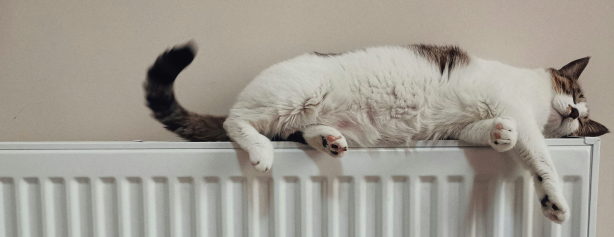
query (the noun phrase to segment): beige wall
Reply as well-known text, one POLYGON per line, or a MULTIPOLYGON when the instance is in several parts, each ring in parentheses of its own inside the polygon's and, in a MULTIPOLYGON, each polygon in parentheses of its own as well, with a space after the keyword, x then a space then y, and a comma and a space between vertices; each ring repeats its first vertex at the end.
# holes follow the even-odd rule
MULTIPOLYGON (((261 70, 276 62, 307 51, 338 52, 374 45, 418 43, 456 43, 474 55, 525 67, 551 66, 559 67, 575 59, 589 55, 593 57, 581 79, 587 93, 592 117, 613 129, 614 82, 611 78, 614 59, 614 1, 541 1, 474 1, 467 3, 432 1, 315 1, 277 0, 253 1, 59 1, 2 0, 0 7, 0 141, 121 140, 179 140, 151 118, 145 106, 141 86, 147 68, 161 51, 171 45, 193 39, 199 43, 200 53, 190 68, 181 75, 176 86, 178 98, 186 107, 202 113, 225 114, 242 87, 261 70)), ((613 231, 614 192, 614 140, 611 134, 603 138, 600 175, 598 232, 601 237, 610 236, 613 231)))

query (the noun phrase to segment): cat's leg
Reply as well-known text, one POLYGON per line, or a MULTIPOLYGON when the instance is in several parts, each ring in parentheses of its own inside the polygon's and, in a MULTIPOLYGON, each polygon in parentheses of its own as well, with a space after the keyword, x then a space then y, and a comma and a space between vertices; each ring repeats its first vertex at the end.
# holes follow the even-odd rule
POLYGON ((274 150, 271 141, 265 136, 261 134, 247 121, 236 118, 228 118, 224 123, 224 128, 227 132, 229 137, 249 153, 249 159, 256 170, 265 172, 271 169, 274 157, 274 150))
POLYGON ((461 130, 458 139, 471 143, 484 145, 488 144, 497 151, 502 152, 508 151, 516 145, 518 135, 516 121, 509 117, 497 117, 497 118, 481 120, 470 124, 461 130))
POLYGON ((569 217, 569 207, 562 193, 558 174, 553 164, 546 144, 545 139, 537 125, 533 122, 519 123, 519 138, 517 146, 515 148, 519 155, 521 162, 530 170, 534 177, 534 184, 537 196, 541 204, 543 213, 546 217, 555 222, 560 223, 569 217))
POLYGON ((330 155, 337 158, 343 156, 348 149, 347 141, 344 137, 339 131, 334 128, 328 126, 322 125, 311 125, 302 130, 303 136, 306 142, 312 147, 318 150, 325 152, 330 155))

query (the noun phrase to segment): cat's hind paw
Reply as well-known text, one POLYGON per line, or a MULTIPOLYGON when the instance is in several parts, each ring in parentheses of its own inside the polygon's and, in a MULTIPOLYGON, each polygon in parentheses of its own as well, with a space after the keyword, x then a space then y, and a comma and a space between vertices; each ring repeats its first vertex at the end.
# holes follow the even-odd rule
POLYGON ((348 149, 347 142, 343 136, 339 136, 327 135, 326 137, 322 136, 322 144, 326 152, 330 154, 332 156, 338 158, 338 157, 342 157, 348 149))
POLYGON ((273 158, 274 156, 272 147, 268 149, 255 150, 249 153, 249 156, 250 162, 254 167, 257 171, 264 172, 271 170, 273 162, 273 158))
POLYGON ((325 152, 330 155, 336 158, 342 157, 348 149, 347 141, 343 135, 338 131, 334 128, 328 126, 322 125, 313 125, 308 127, 303 130, 303 135, 307 143, 312 147, 318 150, 325 152))
POLYGON ((500 152, 504 152, 509 150, 515 146, 517 141, 518 135, 516 126, 516 122, 512 118, 506 117, 499 117, 494 120, 493 126, 490 137, 489 143, 496 151, 500 152))

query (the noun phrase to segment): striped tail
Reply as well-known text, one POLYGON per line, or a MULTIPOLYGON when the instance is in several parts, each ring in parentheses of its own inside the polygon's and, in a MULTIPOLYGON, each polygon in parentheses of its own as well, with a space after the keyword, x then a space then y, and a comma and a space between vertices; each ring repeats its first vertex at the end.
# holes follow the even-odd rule
POLYGON ((144 86, 146 94, 147 106, 152 110, 154 118, 165 125, 166 129, 175 133, 181 137, 190 141, 231 141, 222 127, 226 117, 224 116, 200 115, 186 110, 178 103, 174 95, 173 84, 178 74, 192 62, 196 54, 197 49, 194 42, 189 42, 184 45, 177 46, 167 51, 158 57, 155 63, 149 68, 144 86))

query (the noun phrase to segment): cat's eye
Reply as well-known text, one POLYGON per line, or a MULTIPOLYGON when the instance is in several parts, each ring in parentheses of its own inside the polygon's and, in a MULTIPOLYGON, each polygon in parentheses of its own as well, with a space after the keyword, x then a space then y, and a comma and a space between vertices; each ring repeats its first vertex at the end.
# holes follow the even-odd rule
POLYGON ((582 94, 578 97, 580 98, 584 98, 584 95, 582 94))

